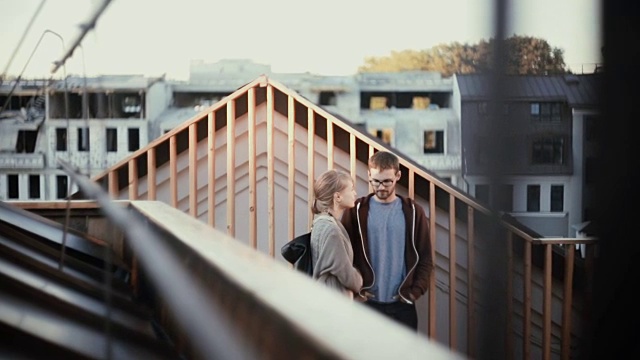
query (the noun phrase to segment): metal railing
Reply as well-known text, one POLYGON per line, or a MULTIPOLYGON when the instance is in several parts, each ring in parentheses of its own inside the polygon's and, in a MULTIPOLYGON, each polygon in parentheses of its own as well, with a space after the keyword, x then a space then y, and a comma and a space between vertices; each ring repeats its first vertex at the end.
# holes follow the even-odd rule
POLYGON ((461 355, 433 342, 426 341, 414 332, 379 316, 364 306, 317 285, 305 276, 292 271, 262 254, 184 213, 158 201, 132 201, 127 208, 113 201, 96 183, 81 175, 77 175, 69 164, 60 161, 63 168, 88 198, 95 199, 105 217, 124 233, 125 241, 133 251, 132 270, 135 290, 151 288, 154 310, 164 330, 186 358, 209 359, 281 359, 285 358, 334 359, 366 359, 397 356, 405 358, 462 359, 461 355), (383 334, 377 330, 383 327, 387 329, 383 334), (344 334, 358 334, 354 338, 344 334))

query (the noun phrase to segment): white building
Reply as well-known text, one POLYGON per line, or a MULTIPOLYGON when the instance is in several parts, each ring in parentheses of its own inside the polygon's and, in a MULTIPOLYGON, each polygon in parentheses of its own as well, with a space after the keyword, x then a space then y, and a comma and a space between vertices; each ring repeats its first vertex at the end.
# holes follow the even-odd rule
POLYGON ((248 60, 224 60, 216 63, 205 63, 201 61, 192 61, 189 82, 169 82, 157 84, 150 90, 150 95, 167 101, 153 101, 153 112, 160 111, 158 117, 151 115, 153 125, 152 136, 156 137, 173 128, 258 76, 264 74, 283 83, 311 101, 343 119, 362 126, 369 132, 413 159, 418 163, 458 186, 464 187, 461 177, 460 122, 452 108, 453 78, 442 78, 440 73, 421 71, 398 73, 366 73, 349 76, 323 76, 306 73, 296 74, 271 73, 270 66, 256 64, 248 60))
MULTIPOLYGON (((486 201, 489 197, 488 181, 480 169, 488 161, 483 154, 483 140, 490 137, 482 128, 488 98, 487 85, 480 76, 468 75, 443 78, 436 72, 366 73, 349 76, 323 76, 306 73, 292 74, 271 73, 271 67, 246 60, 225 60, 214 63, 191 61, 189 81, 176 81, 138 76, 104 76, 86 79, 74 77, 52 83, 38 82, 5 83, 0 88, 0 103, 8 105, 0 115, 0 200, 46 200, 64 198, 68 192, 68 178, 58 169, 57 158, 68 160, 86 174, 93 176, 165 133, 195 117, 247 83, 263 74, 280 82, 339 118, 360 127, 458 188, 486 201)), ((589 220, 586 177, 590 145, 586 141, 587 121, 596 115, 593 98, 583 90, 593 86, 588 75, 569 78, 546 76, 520 78, 520 83, 535 82, 535 87, 518 86, 511 94, 503 115, 518 123, 520 146, 512 155, 514 162, 505 185, 510 190, 502 209, 544 236, 575 236, 572 226, 589 220), (549 154, 531 149, 538 143, 533 138, 546 132, 562 138, 561 163, 531 164, 531 157, 536 154, 552 162, 558 160, 552 143, 549 154), (541 112, 556 109, 563 121, 549 121, 531 126, 533 105, 541 112)))
POLYGON ((48 200, 65 198, 69 192, 69 179, 58 168, 58 159, 68 161, 87 175, 93 176, 149 142, 148 127, 149 119, 146 115, 147 88, 156 80, 138 76, 102 76, 94 78, 84 78, 70 77, 65 80, 50 82, 43 81, 7 82, 0 85, 0 101, 6 109, 0 115, 0 200, 48 200))

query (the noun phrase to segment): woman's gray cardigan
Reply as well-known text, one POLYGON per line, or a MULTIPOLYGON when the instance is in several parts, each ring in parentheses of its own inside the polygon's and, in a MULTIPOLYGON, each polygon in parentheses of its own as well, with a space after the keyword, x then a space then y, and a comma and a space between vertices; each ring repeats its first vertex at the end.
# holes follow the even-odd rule
POLYGON ((348 290, 358 293, 362 287, 363 281, 362 277, 358 271, 353 267, 353 250, 347 233, 343 225, 332 216, 327 214, 315 214, 311 234, 311 248, 312 260, 314 265, 313 278, 329 287, 344 292, 348 290))

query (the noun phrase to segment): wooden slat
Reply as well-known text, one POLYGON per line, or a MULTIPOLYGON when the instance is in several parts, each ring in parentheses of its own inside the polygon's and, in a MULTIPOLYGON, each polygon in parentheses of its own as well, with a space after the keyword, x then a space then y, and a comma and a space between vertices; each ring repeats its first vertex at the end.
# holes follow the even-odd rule
POLYGON ((114 199, 118 199, 119 197, 119 188, 117 172, 117 168, 114 169, 108 173, 108 187, 110 196, 114 199))
POLYGON ((544 277, 543 300, 543 322, 542 326, 543 328, 542 351, 543 359, 547 360, 551 359, 551 307, 552 285, 552 245, 550 244, 545 245, 544 277))
POLYGON ((207 114, 208 128, 208 143, 207 152, 208 174, 207 200, 208 214, 208 224, 213 227, 215 227, 215 181, 216 177, 215 170, 215 138, 216 134, 215 125, 215 112, 212 111, 207 114))
POLYGON ((130 200, 138 200, 138 175, 137 158, 131 158, 128 163, 128 195, 130 200))
POLYGON ((272 85, 268 85, 267 88, 267 176, 268 184, 267 188, 268 196, 267 206, 268 214, 268 249, 270 257, 275 257, 275 192, 274 169, 274 114, 275 110, 274 97, 274 89, 272 85))
MULTIPOLYGON (((11 201, 11 205, 26 210, 53 210, 51 209, 59 210, 61 209, 66 210, 68 207, 70 210, 87 209, 99 209, 100 207, 95 200, 75 200, 71 201, 60 199, 61 200, 49 201, 11 201)), ((113 202, 127 206, 129 202, 128 200, 118 200, 113 202)))
POLYGON ((288 99, 288 190, 288 202, 289 208, 288 225, 288 238, 292 240, 295 236, 295 189, 296 185, 295 176, 296 169, 295 168, 295 101, 293 96, 289 96, 288 99))
MULTIPOLYGON (((315 114, 313 110, 309 107, 307 111, 307 118, 308 126, 307 133, 308 139, 307 158, 308 168, 307 172, 308 182, 308 203, 311 204, 314 200, 314 193, 313 188, 315 176, 315 114)), ((313 218, 313 214, 311 210, 311 206, 309 206, 308 215, 309 213, 308 222, 308 227, 310 228, 312 224, 313 218)))
MULTIPOLYGON (((435 185, 432 181, 429 184, 429 209, 430 231, 430 236, 432 253, 431 253, 434 263, 434 269, 430 278, 429 287, 429 306, 428 311, 429 315, 428 330, 428 336, 432 339, 436 339, 437 330, 436 329, 436 284, 436 254, 435 250, 436 246, 436 208, 435 185)), ((372 149, 370 146, 370 156, 372 149)))
POLYGON ((569 360, 571 357, 571 328, 573 293, 573 279, 575 260, 575 256, 576 248, 574 244, 565 245, 565 269, 563 281, 564 285, 563 296, 562 330, 562 349, 561 356, 562 360, 569 360))
POLYGON ((256 166, 256 108, 255 87, 248 90, 248 137, 249 185, 249 242, 251 247, 255 249, 257 248, 257 211, 256 166))
POLYGON ((156 148, 148 148, 147 155, 147 200, 156 200, 157 196, 157 183, 156 154, 156 148))
POLYGON ((476 271, 475 266, 475 212, 473 208, 467 205, 467 250, 468 254, 467 265, 468 279, 467 290, 468 294, 467 343, 468 350, 467 352, 470 358, 475 358, 476 356, 477 343, 476 320, 476 312, 475 287, 474 289, 476 271))
MULTIPOLYGON (((370 145, 368 148, 368 153, 367 166, 367 170, 368 168, 368 159, 375 153, 375 149, 373 145, 370 145)), ((374 190, 370 183, 369 182, 368 188, 369 186, 369 191, 370 193, 374 191, 374 190)), ((369 180, 368 176, 367 178, 367 182, 369 180)))
POLYGON ((170 152, 169 156, 170 160, 170 203, 172 207, 177 208, 178 204, 177 173, 177 141, 176 136, 171 136, 169 140, 170 148, 170 152))
POLYGON ((329 169, 333 169, 334 165, 334 132, 333 123, 328 117, 327 119, 326 125, 327 127, 327 168, 329 169))
POLYGON ((356 168, 357 159, 356 158, 356 139, 355 134, 351 133, 350 134, 349 138, 350 144, 350 173, 354 181, 357 177, 356 168))
POLYGON ((532 243, 527 241, 524 242, 523 277, 523 292, 524 290, 523 299, 523 354, 524 358, 528 358, 531 353, 531 306, 532 284, 532 243))
POLYGON ((455 208, 455 197, 450 194, 449 197, 449 345, 451 349, 457 349, 457 322, 456 301, 457 267, 456 231, 455 208))
POLYGON ((235 185, 236 181, 235 177, 236 167, 235 155, 236 151, 235 140, 235 113, 236 111, 235 100, 227 102, 227 172, 227 184, 227 234, 232 237, 235 237, 235 185))
POLYGON ((415 172, 411 169, 410 168, 407 175, 408 177, 408 197, 414 199, 415 199, 415 172))
POLYGON ((189 127, 189 212, 191 216, 197 217, 197 202, 198 204, 197 193, 198 188, 197 181, 197 123, 193 122, 189 127))

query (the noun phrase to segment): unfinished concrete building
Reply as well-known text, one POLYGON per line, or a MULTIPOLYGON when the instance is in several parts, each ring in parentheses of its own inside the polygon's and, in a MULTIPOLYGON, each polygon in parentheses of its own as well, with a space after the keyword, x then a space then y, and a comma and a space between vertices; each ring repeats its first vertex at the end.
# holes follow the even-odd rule
POLYGON ((5 110, 0 113, 0 200, 44 200, 65 198, 69 193, 71 185, 66 175, 58 169, 57 158, 69 161, 86 175, 92 176, 148 143, 148 119, 146 115, 146 91, 152 80, 139 76, 103 76, 94 78, 69 77, 58 81, 10 81, 0 85, 0 102, 5 110))
POLYGON ((47 200, 65 198, 69 192, 69 180, 58 168, 57 159, 68 160, 86 175, 93 176, 172 129, 197 115, 256 77, 264 74, 280 81, 333 114, 356 125, 407 155, 421 165, 435 172, 445 180, 464 189, 460 174, 460 122, 451 108, 453 85, 451 78, 441 78, 439 73, 429 72, 356 74, 352 76, 323 76, 306 73, 290 74, 272 73, 270 67, 247 60, 224 60, 214 63, 192 61, 189 81, 176 81, 132 75, 113 75, 94 77, 75 77, 54 81, 7 82, 0 87, 0 102, 6 106, 0 117, 0 131, 2 138, 0 161, 0 200, 47 200))

